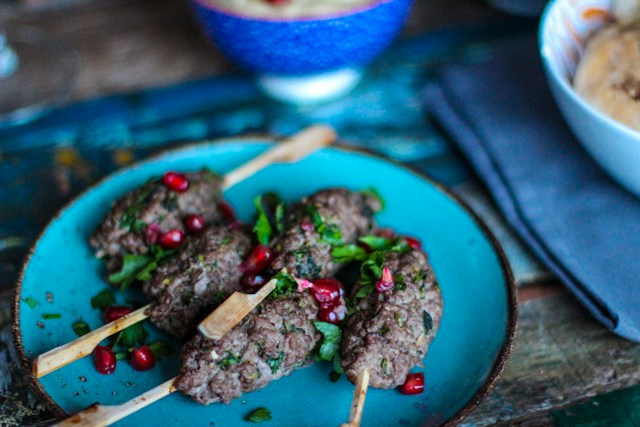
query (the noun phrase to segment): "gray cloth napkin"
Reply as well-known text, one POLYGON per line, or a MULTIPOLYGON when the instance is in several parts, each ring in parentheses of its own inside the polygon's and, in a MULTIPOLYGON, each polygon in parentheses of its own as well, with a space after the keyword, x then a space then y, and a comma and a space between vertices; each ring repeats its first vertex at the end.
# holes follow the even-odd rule
POLYGON ((462 152, 485 183, 509 223, 531 249, 557 276, 597 319, 617 334, 635 341, 640 341, 640 200, 611 180, 589 157, 567 127, 550 94, 539 59, 537 41, 532 37, 498 52, 489 60, 478 63, 448 65, 439 70, 436 81, 423 92, 423 100, 428 110, 462 152))

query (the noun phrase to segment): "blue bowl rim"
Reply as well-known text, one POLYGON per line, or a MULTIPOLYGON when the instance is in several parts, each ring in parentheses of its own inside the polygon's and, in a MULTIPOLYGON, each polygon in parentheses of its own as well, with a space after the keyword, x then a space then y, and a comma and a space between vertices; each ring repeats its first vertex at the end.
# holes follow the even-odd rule
MULTIPOLYGON (((504 340, 488 373, 486 378, 464 406, 443 423, 442 427, 455 427, 472 412, 497 384, 513 351, 516 336, 519 313, 516 282, 509 262, 501 244, 485 222, 468 203, 454 193, 445 185, 431 178, 413 166, 401 163, 381 154, 362 147, 356 147, 337 142, 331 146, 342 152, 353 153, 388 162, 416 176, 432 185, 467 214, 487 240, 494 251, 500 268, 503 274, 507 303, 507 315, 504 340)), ((14 290, 13 297, 11 333, 13 342, 19 361, 31 390, 50 412, 60 420, 72 415, 65 412, 49 395, 33 372, 31 357, 26 353, 22 339, 22 331, 20 327, 20 305, 23 280, 28 266, 38 244, 50 227, 59 217, 88 192, 116 176, 123 175, 142 164, 161 158, 172 152, 187 151, 199 145, 237 143, 235 142, 272 143, 283 141, 283 137, 266 134, 260 134, 253 136, 233 136, 190 143, 177 147, 163 150, 107 175, 90 186, 71 200, 53 216, 32 244, 25 258, 14 290)))
MULTIPOLYGON (((189 0, 193 3, 197 3, 201 7, 205 8, 226 16, 242 20, 270 23, 292 24, 298 22, 326 21, 343 18, 372 10, 386 3, 390 3, 402 0, 371 0, 365 4, 356 6, 343 11, 331 13, 322 14, 315 16, 289 17, 261 17, 240 13, 215 5, 206 2, 206 0, 189 0)), ((413 2, 413 0, 408 1, 413 2)))
POLYGON ((603 113, 585 100, 578 94, 573 85, 569 84, 569 79, 565 78, 559 74, 557 68, 552 66, 544 52, 545 45, 544 40, 544 33, 549 20, 548 18, 552 10, 560 0, 551 0, 547 5, 542 13, 538 30, 538 39, 539 53, 544 66, 552 78, 559 83, 561 89, 569 98, 571 102, 587 112, 591 116, 605 123, 605 125, 611 127, 616 131, 623 134, 635 143, 640 144, 640 132, 635 130, 603 113))

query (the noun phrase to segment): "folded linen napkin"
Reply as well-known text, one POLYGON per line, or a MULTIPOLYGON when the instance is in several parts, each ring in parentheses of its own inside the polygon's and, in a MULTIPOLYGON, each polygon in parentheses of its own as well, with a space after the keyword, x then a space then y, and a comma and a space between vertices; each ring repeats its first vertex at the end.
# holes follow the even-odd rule
POLYGON ((429 111, 464 154, 486 185, 510 224, 532 250, 576 296, 596 318, 616 333, 631 340, 640 341, 640 199, 620 187, 601 171, 581 147, 566 125, 549 92, 539 58, 536 39, 531 37, 496 53, 491 59, 478 63, 448 65, 439 70, 436 81, 424 90, 423 99, 429 111))

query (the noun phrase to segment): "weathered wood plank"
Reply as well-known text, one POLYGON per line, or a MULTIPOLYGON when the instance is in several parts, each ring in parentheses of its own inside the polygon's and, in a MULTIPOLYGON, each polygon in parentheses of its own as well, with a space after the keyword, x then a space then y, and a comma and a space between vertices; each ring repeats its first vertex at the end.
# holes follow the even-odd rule
POLYGON ((495 389, 465 421, 464 425, 482 426, 497 423, 532 425, 548 425, 547 411, 574 403, 599 394, 640 384, 640 345, 620 338, 608 331, 590 316, 570 294, 564 292, 554 296, 528 300, 520 305, 520 316, 514 351, 502 377, 495 389))

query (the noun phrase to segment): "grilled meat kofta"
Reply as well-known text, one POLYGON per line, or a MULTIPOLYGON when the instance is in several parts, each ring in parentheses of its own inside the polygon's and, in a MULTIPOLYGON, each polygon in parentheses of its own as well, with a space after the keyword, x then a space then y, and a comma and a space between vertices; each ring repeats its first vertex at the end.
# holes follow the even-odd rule
POLYGON ((313 322, 318 312, 318 305, 309 292, 294 292, 289 296, 266 300, 220 340, 210 340, 200 335, 196 336, 183 347, 182 356, 182 368, 174 384, 177 389, 202 404, 230 401, 245 393, 264 387, 270 382, 308 365, 314 360, 315 355, 314 351, 322 339, 322 334, 315 329, 313 322))
POLYGON ((276 237, 273 245, 276 255, 271 265, 272 270, 277 271, 286 267, 290 274, 310 280, 333 275, 340 266, 333 259, 331 252, 333 246, 356 243, 358 238, 371 232, 376 226, 372 215, 382 209, 380 200, 365 192, 355 192, 340 188, 333 188, 320 191, 311 196, 302 199, 300 203, 294 206, 286 216, 284 232, 276 237))
POLYGON ((419 247, 408 247, 401 251, 391 251, 379 252, 363 264, 363 274, 356 288, 356 297, 363 297, 355 305, 355 313, 347 318, 343 326, 343 333, 340 352, 342 366, 349 380, 355 384, 360 369, 367 368, 370 374, 370 386, 378 388, 390 388, 402 385, 410 369, 416 365, 421 366, 429 345, 436 333, 442 316, 443 304, 440 290, 426 254, 419 247), (369 267, 374 271, 381 271, 379 280, 373 284, 370 277, 377 277, 373 271, 368 278, 364 278, 369 267))
POLYGON ((253 247, 252 236, 242 229, 222 226, 208 228, 189 239, 176 255, 163 262, 152 274, 151 278, 143 283, 143 291, 153 303, 149 315, 151 322, 159 328, 177 337, 186 338, 194 334, 197 323, 234 292, 238 290, 242 273, 239 267, 253 247))
POLYGON ((160 179, 153 180, 130 192, 116 201, 90 237, 90 243, 99 258, 108 257, 108 272, 117 271, 121 266, 123 257, 127 254, 147 254, 152 246, 164 237, 169 239, 177 237, 185 231, 185 220, 191 215, 199 215, 205 224, 213 224, 222 222, 223 214, 218 206, 223 200, 221 189, 221 177, 208 170, 203 170, 194 173, 180 174, 169 172, 160 179), (173 232, 173 235, 163 236, 163 233, 173 232))

